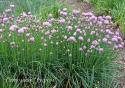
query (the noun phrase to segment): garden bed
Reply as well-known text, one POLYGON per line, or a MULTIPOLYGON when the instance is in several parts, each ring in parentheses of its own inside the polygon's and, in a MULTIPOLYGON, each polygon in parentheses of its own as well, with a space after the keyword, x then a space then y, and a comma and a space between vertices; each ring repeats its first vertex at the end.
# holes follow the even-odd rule
MULTIPOLYGON (((16 2, 21 5, 16 9, 16 5, 10 4, 10 7, 3 12, 0 18, 0 63, 0 70, 1 70, 0 74, 1 82, 0 87, 7 88, 5 87, 12 88, 52 88, 50 87, 57 88, 124 88, 125 84, 124 85, 125 60, 124 56, 125 50, 124 52, 125 45, 123 33, 121 32, 120 27, 114 26, 114 21, 110 15, 96 14, 94 5, 87 2, 80 2, 69 0, 65 1, 61 0, 61 4, 59 3, 48 2, 43 8, 38 8, 37 10, 30 8, 33 5, 33 1, 29 2, 25 1, 28 5, 23 5, 27 7, 22 8, 22 2, 16 2), (30 10, 32 12, 26 12, 30 10)), ((41 3, 39 0, 34 3, 41 3)), ((35 4, 34 7, 38 7, 37 4, 35 4)))

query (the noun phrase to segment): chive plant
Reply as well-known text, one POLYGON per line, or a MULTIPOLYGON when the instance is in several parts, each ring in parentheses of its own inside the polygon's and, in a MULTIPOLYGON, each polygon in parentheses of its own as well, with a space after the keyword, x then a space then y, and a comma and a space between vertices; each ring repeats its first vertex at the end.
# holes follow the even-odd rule
POLYGON ((80 87, 91 88, 95 87, 102 88, 109 88, 112 82, 114 75, 115 69, 112 62, 117 59, 117 51, 118 51, 124 48, 124 43, 119 29, 114 29, 112 26, 113 22, 111 16, 96 16, 90 12, 85 13, 85 12, 82 13, 78 10, 73 10, 72 12, 68 12, 66 8, 59 10, 59 17, 54 19, 53 14, 48 14, 47 20, 43 23, 37 16, 33 16, 31 12, 24 12, 17 16, 13 16, 12 11, 15 5, 10 5, 10 9, 8 9, 1 15, 0 22, 0 56, 1 54, 0 61, 1 74, 2 79, 17 79, 17 81, 10 84, 3 82, 4 86, 8 86, 12 85, 17 87, 18 86, 29 86, 38 87, 49 88, 52 86, 56 86, 60 88, 64 87, 65 88, 82 88, 80 87), (26 82, 25 79, 32 79, 26 82), (43 80, 41 81, 37 79, 43 80))

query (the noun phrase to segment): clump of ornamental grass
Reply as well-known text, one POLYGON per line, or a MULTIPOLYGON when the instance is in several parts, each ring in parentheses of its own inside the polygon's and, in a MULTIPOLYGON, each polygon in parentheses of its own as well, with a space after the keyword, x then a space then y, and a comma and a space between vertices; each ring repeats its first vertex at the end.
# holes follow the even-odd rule
MULTIPOLYGON (((53 85, 62 88, 62 87, 67 88, 96 88, 94 87, 103 88, 109 88, 112 83, 114 79, 114 72, 116 71, 114 67, 113 62, 117 57, 117 51, 123 49, 125 44, 122 38, 122 35, 117 27, 117 29, 112 28, 112 24, 113 24, 111 16, 95 16, 92 12, 82 13, 78 10, 73 10, 71 13, 67 11, 67 8, 63 8, 65 9, 59 10, 60 17, 56 19, 53 17, 53 13, 48 15, 48 20, 43 22, 29 12, 28 13, 24 12, 17 17, 13 16, 12 9, 5 11, 0 18, 0 38, 1 72, 1 77, 5 79, 14 79, 12 78, 18 79, 18 82, 23 79, 31 79, 36 82, 32 84, 32 81, 28 81, 28 85, 42 86, 48 88, 53 85), (38 78, 43 80, 41 82, 34 80, 38 78)), ((27 82, 22 82, 26 85, 27 82)))

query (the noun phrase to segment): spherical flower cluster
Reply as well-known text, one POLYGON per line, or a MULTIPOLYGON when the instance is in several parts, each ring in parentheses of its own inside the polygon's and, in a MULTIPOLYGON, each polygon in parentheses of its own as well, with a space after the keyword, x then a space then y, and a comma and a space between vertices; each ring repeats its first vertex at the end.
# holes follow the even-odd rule
POLYGON ((72 42, 76 42, 76 38, 73 36, 71 36, 66 40, 72 42))
POLYGON ((62 18, 58 20, 60 24, 64 24, 65 23, 65 19, 62 18))
POLYGON ((15 30, 19 27, 16 25, 11 25, 9 30, 12 31, 17 31, 15 30))
POLYGON ((72 13, 73 13, 74 16, 78 16, 80 12, 81 11, 77 10, 74 9, 72 13))

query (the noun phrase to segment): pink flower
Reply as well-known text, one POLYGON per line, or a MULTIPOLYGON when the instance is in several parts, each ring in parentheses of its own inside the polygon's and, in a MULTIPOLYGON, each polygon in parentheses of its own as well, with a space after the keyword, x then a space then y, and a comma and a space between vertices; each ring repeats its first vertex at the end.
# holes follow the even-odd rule
POLYGON ((99 44, 97 40, 95 40, 91 43, 94 45, 98 45, 99 44))
POLYGON ((50 31, 52 32, 50 33, 56 33, 58 31, 54 29, 50 31))
POLYGON ((52 24, 48 22, 43 22, 43 26, 49 27, 53 25, 52 24))
POLYGON ((103 48, 102 48, 100 48, 98 49, 101 54, 104 50, 103 48))
POLYGON ((105 17, 107 20, 111 20, 113 18, 111 16, 107 16, 105 17))
POLYGON ((68 26, 67 29, 68 32, 72 31, 72 26, 68 26))
POLYGON ((5 30, 2 29, 0 29, 0 33, 1 33, 5 30))
POLYGON ((19 34, 20 32, 20 34, 25 32, 24 28, 20 28, 18 31, 19 34))
POLYGON ((60 11, 60 15, 65 16, 69 15, 68 14, 68 13, 64 11, 60 11))
POLYGON ((76 42, 76 38, 73 36, 72 36, 67 39, 67 40, 71 42, 76 42))
POLYGON ((61 24, 64 24, 65 22, 65 18, 64 20, 63 18, 59 20, 60 25, 61 24))
POLYGON ((62 14, 63 16, 67 16, 69 14, 67 12, 63 12, 62 14))
POLYGON ((9 30, 12 31, 14 31, 18 28, 17 25, 11 25, 9 30))
POLYGON ((92 40, 88 39, 87 38, 87 42, 90 42, 92 40))
POLYGON ((97 21, 97 23, 99 26, 103 24, 101 21, 97 21))
POLYGON ((46 34, 44 35, 50 35, 51 34, 50 31, 48 31, 44 33, 46 34))
POLYGON ((119 41, 123 41, 124 40, 120 37, 117 37, 119 41))
POLYGON ((96 22, 97 21, 97 17, 93 15, 94 16, 92 16, 88 19, 91 21, 95 21, 96 22))
POLYGON ((81 29, 78 28, 76 31, 77 33, 81 33, 81 29))
POLYGON ((6 17, 4 17, 3 20, 3 22, 7 22, 9 19, 6 17))
POLYGON ((105 43, 107 43, 108 39, 107 38, 103 38, 102 41, 105 43))
POLYGON ((77 38, 81 41, 83 41, 84 40, 82 36, 80 36, 77 38))
POLYGON ((76 16, 81 12, 78 10, 73 10, 73 15, 76 16))
POLYGON ((123 49, 125 47, 123 45, 119 44, 118 47, 119 49, 123 49))
POLYGON ((110 41, 108 41, 108 44, 111 45, 113 43, 110 41))
POLYGON ((31 42, 35 42, 35 38, 34 37, 30 37, 32 38, 29 38, 30 43, 31 42))
POLYGON ((122 43, 120 44, 124 46, 125 44, 124 42, 120 42, 122 43))
POLYGON ((104 24, 108 25, 110 22, 108 20, 104 20, 104 24))
POLYGON ((27 17, 27 15, 24 11, 22 14, 23 17, 27 17))
POLYGON ((84 50, 87 48, 85 45, 81 48, 84 50))
POLYGON ((118 49, 118 46, 116 45, 115 44, 114 49, 118 49))
POLYGON ((115 33, 116 35, 120 35, 120 34, 117 30, 115 33))
POLYGON ((92 32, 89 34, 93 35, 97 32, 93 31, 90 31, 92 32))
POLYGON ((114 42, 118 42, 118 41, 117 37, 113 37, 112 40, 114 42))
POLYGON ((95 15, 91 12, 86 12, 88 13, 83 13, 84 16, 91 16, 95 15))
POLYGON ((83 51, 83 48, 78 49, 81 51, 83 51))
POLYGON ((91 49, 95 49, 95 46, 93 45, 90 46, 91 49))

